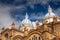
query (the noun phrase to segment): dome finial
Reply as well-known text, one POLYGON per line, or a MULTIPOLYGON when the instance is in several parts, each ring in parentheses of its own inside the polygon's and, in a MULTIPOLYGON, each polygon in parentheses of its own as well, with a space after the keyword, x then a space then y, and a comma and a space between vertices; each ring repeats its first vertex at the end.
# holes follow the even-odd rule
POLYGON ((48 8, 48 12, 51 13, 52 11, 52 9, 49 4, 48 8))
POLYGON ((28 19, 28 15, 26 11, 25 19, 28 19))

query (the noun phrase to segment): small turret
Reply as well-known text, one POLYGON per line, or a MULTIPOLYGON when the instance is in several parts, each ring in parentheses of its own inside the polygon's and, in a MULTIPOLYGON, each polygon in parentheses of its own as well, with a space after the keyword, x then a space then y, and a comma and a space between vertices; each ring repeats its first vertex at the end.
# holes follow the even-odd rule
POLYGON ((4 31, 4 27, 2 27, 2 33, 4 31))
POLYGON ((57 17, 55 17, 54 16, 53 21, 54 24, 57 23, 57 17))
POLYGON ((11 29, 14 29, 15 25, 14 22, 12 22, 11 27, 11 29))
POLYGON ((40 29, 40 26, 39 21, 36 21, 37 30, 38 29, 40 29))
POLYGON ((25 26, 24 31, 24 35, 27 36, 28 34, 28 30, 25 26))
POLYGON ((47 20, 46 22, 44 18, 43 20, 43 24, 46 24, 47 22, 47 20))
POLYGON ((44 19, 43 22, 45 32, 46 31, 48 31, 48 28, 47 23, 44 19))

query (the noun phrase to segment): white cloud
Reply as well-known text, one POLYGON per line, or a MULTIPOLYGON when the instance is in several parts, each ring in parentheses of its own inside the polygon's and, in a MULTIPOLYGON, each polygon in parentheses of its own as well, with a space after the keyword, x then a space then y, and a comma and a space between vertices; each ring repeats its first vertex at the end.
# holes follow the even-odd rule
POLYGON ((10 24, 12 20, 9 12, 10 8, 10 7, 4 5, 0 5, 0 26, 2 27, 6 27, 4 28, 9 27, 10 24))
POLYGON ((59 17, 60 17, 60 7, 55 10, 53 10, 55 14, 59 17))
POLYGON ((60 0, 53 0, 51 1, 58 2, 60 1, 60 0))
MULTIPOLYGON (((12 21, 14 21, 16 25, 16 27, 20 25, 18 24, 21 22, 17 22, 11 18, 9 10, 11 9, 11 5, 10 7, 5 5, 0 5, 0 26, 4 27, 2 26, 6 27, 10 27, 9 26, 12 21)), ((27 5, 28 5, 32 8, 34 8, 34 4, 39 4, 44 5, 48 4, 50 0, 26 0, 28 1, 27 5)), ((30 15, 30 19, 43 19, 44 18, 44 14, 42 13, 36 13, 38 14, 33 13, 30 15)), ((16 9, 20 9, 19 8, 22 10, 26 9, 26 5, 25 4, 23 5, 17 6, 16 9)), ((59 17, 60 15, 60 8, 59 8, 55 10, 54 9, 55 15, 56 13, 59 17)), ((60 0, 55 0, 58 1, 60 0)), ((12 6, 13 6, 13 5, 12 4, 12 6)), ((15 7, 15 6, 14 5, 14 7, 15 7)), ((18 16, 18 15, 17 14, 17 16, 18 16)))
POLYGON ((44 5, 49 3, 50 0, 27 0, 29 5, 34 4, 40 4, 44 5))
POLYGON ((33 13, 30 15, 30 19, 41 20, 44 18, 44 13, 42 12, 38 12, 40 13, 35 13, 37 14, 33 13))
POLYGON ((11 23, 14 21, 15 24, 15 28, 19 28, 20 22, 22 21, 17 22, 19 21, 15 21, 16 20, 12 18, 10 12, 10 11, 12 7, 13 6, 2 5, 4 6, 0 5, 0 31, 2 27, 6 28, 10 28, 11 23))

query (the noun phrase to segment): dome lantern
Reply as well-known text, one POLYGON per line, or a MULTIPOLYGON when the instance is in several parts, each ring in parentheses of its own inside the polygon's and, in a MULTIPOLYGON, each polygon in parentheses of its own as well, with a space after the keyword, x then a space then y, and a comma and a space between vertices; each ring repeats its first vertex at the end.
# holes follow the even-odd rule
POLYGON ((25 19, 28 19, 28 14, 26 12, 25 19))
POLYGON ((52 9, 49 4, 48 8, 48 12, 51 13, 52 11, 52 9))

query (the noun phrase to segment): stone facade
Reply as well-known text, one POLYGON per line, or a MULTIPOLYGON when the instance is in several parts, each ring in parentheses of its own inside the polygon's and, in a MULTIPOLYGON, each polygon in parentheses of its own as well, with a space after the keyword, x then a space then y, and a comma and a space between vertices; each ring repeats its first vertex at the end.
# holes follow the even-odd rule
POLYGON ((2 29, 3 31, 1 32, 1 34, 0 34, 0 40, 60 40, 60 22, 55 23, 53 22, 53 24, 52 23, 49 23, 49 24, 43 24, 42 26, 39 26, 37 25, 38 28, 37 29, 32 29, 29 31, 25 29, 23 33, 23 32, 15 28, 13 29, 12 27, 11 29, 4 29, 4 30, 2 29), (54 25, 52 26, 52 25, 54 25))
MULTIPOLYGON (((23 27, 25 24, 24 31, 21 31, 20 29, 16 29, 15 26, 14 22, 12 22, 11 27, 10 29, 8 28, 7 29, 4 29, 3 27, 1 33, 0 33, 0 40, 60 40, 60 21, 57 21, 58 19, 56 16, 53 17, 53 22, 49 22, 48 24, 46 20, 47 18, 43 19, 42 25, 39 24, 39 22, 36 22, 36 29, 33 29, 33 27, 30 27, 31 29, 28 31, 28 28, 26 28, 31 25, 28 22, 31 22, 29 21, 27 22, 28 24, 25 25, 26 22, 23 22, 24 24, 23 24, 23 27), (29 24, 29 25, 28 25, 29 24), (27 27, 26 27, 27 26, 27 27)), ((26 19, 29 17, 26 14, 27 18, 26 19)), ((50 17, 48 17, 49 19, 50 17)), ((21 26, 20 26, 21 29, 21 26)), ((51 11, 51 10, 49 9, 51 11)))

